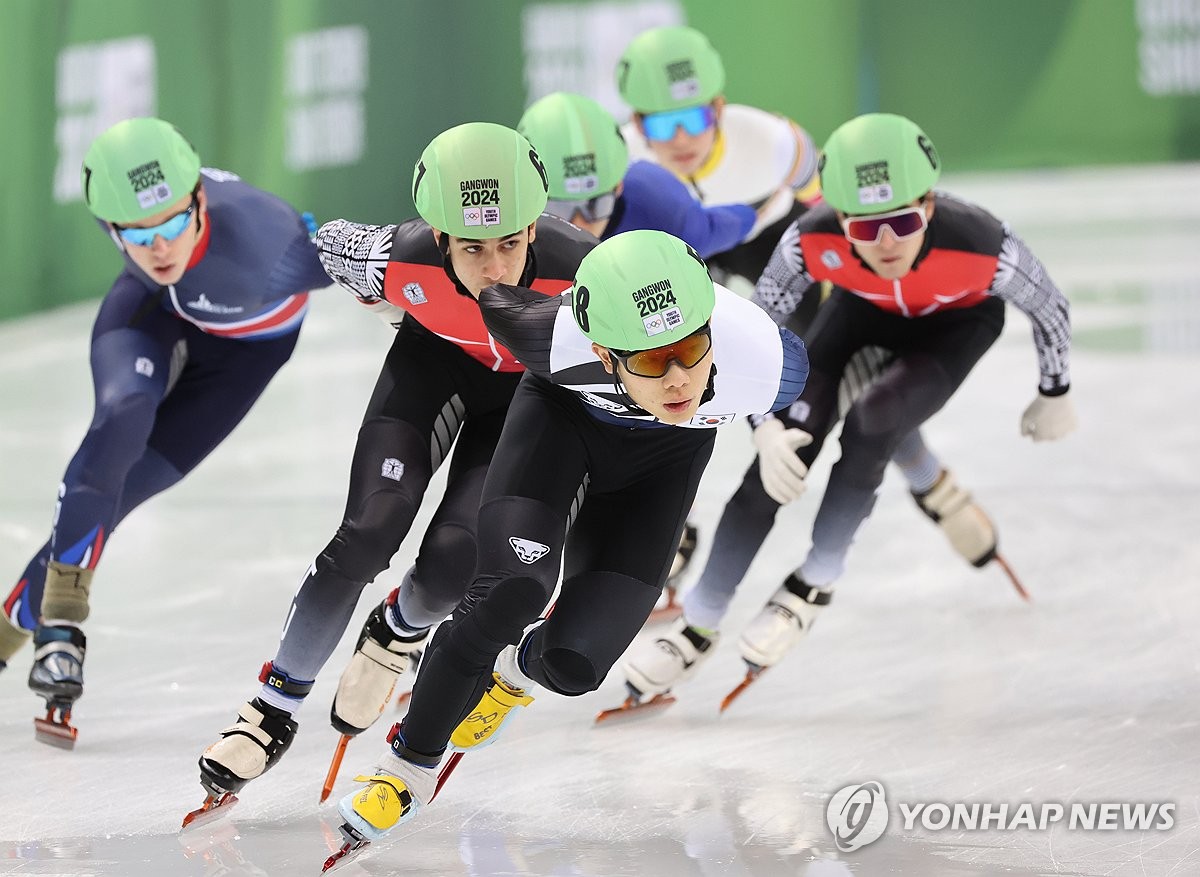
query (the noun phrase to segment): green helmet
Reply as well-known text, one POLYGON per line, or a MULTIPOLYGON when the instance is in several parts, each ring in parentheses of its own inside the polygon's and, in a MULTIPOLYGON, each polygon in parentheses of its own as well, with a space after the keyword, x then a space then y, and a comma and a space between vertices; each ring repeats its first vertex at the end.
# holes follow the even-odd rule
POLYGON ((557 91, 540 99, 526 109, 516 129, 534 145, 546 166, 550 198, 562 200, 583 200, 612 191, 624 177, 628 164, 628 149, 613 117, 597 102, 581 95, 557 91))
POLYGON ((725 72, 722 60, 705 35, 690 27, 676 26, 652 29, 642 33, 629 44, 617 66, 617 85, 622 98, 635 111, 646 114, 706 104, 722 93, 725 85, 725 72))
POLYGON ((424 150, 414 169, 412 196, 419 214, 432 228, 454 236, 475 239, 501 238, 515 233, 531 225, 542 212, 547 200, 547 173, 537 153, 525 138, 512 129, 494 123, 474 122, 451 128, 434 138, 424 150))
POLYGON ((940 176, 941 164, 937 151, 919 126, 907 118, 892 114, 874 113, 856 117, 837 128, 827 139, 819 165, 821 186, 824 200, 841 212, 849 214, 876 214, 898 209, 923 196, 933 188, 940 176))
POLYGON ((121 225, 137 222, 159 213, 192 191, 198 182, 201 164, 199 157, 190 143, 173 125, 159 118, 130 118, 114 125, 93 140, 84 158, 81 171, 81 186, 87 208, 98 218, 121 225))
POLYGON ((635 230, 616 235, 602 242, 585 256, 579 265, 572 294, 573 315, 582 332, 592 341, 609 349, 638 351, 668 345, 698 330, 710 319, 715 303, 715 289, 704 262, 692 247, 672 235, 656 230, 635 230))

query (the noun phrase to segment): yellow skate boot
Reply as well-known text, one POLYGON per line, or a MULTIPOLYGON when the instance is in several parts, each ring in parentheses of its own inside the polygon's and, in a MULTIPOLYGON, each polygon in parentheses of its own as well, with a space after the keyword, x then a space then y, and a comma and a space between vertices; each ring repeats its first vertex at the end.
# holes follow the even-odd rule
POLYGON ((493 673, 493 683, 485 691, 479 703, 455 729, 450 738, 450 748, 459 751, 479 748, 491 743, 514 708, 528 706, 535 698, 525 693, 524 689, 511 686, 497 673, 493 673))
POLYGON ((355 781, 367 783, 365 787, 345 795, 339 803, 339 813, 345 821, 360 837, 370 841, 377 841, 393 828, 415 816, 418 810, 430 801, 435 793, 438 773, 437 763, 419 764, 397 754, 404 747, 396 724, 389 735, 390 748, 372 775, 355 777, 355 781))
POLYGON ((521 664, 520 657, 531 635, 546 619, 540 619, 527 628, 524 635, 517 644, 506 646, 497 657, 492 684, 486 689, 477 705, 453 731, 449 743, 450 749, 459 752, 488 745, 492 742, 514 708, 527 706, 535 700, 529 693, 537 687, 536 681, 528 676, 521 664))

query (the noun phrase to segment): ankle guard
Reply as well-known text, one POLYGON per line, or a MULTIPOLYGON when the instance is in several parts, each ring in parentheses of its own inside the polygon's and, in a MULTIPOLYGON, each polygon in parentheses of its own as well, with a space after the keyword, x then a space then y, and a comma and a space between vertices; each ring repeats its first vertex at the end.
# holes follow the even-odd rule
POLYGON ((78 624, 86 620, 89 614, 89 604, 90 588, 94 570, 50 560, 48 564, 41 613, 43 618, 60 619, 78 624))

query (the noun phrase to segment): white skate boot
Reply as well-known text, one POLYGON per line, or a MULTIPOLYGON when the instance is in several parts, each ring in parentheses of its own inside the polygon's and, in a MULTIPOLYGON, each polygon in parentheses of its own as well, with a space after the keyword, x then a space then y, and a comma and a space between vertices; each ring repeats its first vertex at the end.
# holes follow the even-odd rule
POLYGON ((362 628, 355 652, 340 679, 331 708, 330 719, 334 728, 341 734, 355 736, 370 727, 382 713, 390 699, 398 678, 407 669, 419 663, 422 648, 428 636, 428 630, 404 639, 387 623, 386 614, 398 598, 398 590, 393 590, 384 601, 373 610, 362 628))
POLYGON ((743 632, 739 640, 739 649, 743 658, 752 668, 761 670, 774 665, 793 647, 810 628, 820 610, 830 602, 832 594, 808 585, 793 574, 775 593, 743 632))
POLYGON ((914 500, 925 514, 941 527, 955 551, 975 567, 982 567, 995 558, 997 550, 997 535, 994 525, 979 505, 975 503, 970 493, 961 487, 948 469, 943 469, 933 487, 923 494, 913 493, 914 500))
POLYGON ((639 698, 663 694, 694 674, 703 660, 710 655, 719 638, 719 634, 706 635, 689 626, 685 618, 680 617, 666 633, 652 640, 640 642, 623 661, 622 667, 630 693, 639 698))
POLYGON ((206 749, 200 758, 201 784, 209 794, 217 797, 238 792, 246 783, 262 774, 279 760, 290 746, 298 728, 298 722, 289 714, 256 698, 240 709, 235 723, 221 731, 221 738, 206 749))

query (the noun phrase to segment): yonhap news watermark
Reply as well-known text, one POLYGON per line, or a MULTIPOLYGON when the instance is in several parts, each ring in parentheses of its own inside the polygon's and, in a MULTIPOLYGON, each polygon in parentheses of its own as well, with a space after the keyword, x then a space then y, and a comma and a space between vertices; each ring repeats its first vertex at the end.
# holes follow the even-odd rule
POLYGON ((957 801, 889 802, 883 784, 872 780, 846 786, 834 793, 826 807, 826 821, 840 852, 852 852, 878 840, 891 824, 893 832, 922 830, 931 832, 1012 831, 1042 832, 1057 828, 1072 831, 1168 831, 1175 826, 1175 802, 1114 801, 1100 802, 1047 801, 1043 802, 957 801))

